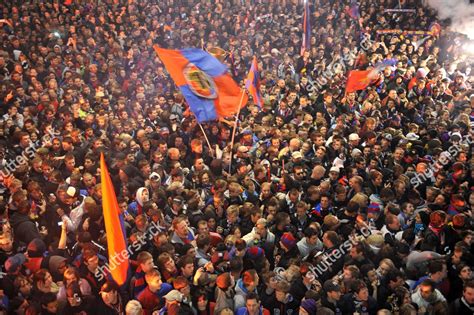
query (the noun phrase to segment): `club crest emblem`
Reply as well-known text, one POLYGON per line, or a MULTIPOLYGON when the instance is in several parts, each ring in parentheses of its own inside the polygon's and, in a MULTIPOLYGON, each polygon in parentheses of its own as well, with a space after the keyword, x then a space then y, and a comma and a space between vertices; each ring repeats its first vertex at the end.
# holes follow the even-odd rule
POLYGON ((217 99, 217 89, 215 84, 212 78, 192 63, 190 63, 184 68, 183 74, 185 78, 188 85, 194 94, 200 97, 208 99, 217 99))

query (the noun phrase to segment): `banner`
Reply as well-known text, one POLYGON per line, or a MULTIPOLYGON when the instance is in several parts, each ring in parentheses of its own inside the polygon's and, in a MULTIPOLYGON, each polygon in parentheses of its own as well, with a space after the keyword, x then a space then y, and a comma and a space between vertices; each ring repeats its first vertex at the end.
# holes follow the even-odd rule
POLYGON ((382 30, 377 30, 376 33, 378 35, 393 34, 397 35, 412 36, 436 36, 436 34, 432 31, 412 30, 391 29, 390 29, 386 29, 382 30))

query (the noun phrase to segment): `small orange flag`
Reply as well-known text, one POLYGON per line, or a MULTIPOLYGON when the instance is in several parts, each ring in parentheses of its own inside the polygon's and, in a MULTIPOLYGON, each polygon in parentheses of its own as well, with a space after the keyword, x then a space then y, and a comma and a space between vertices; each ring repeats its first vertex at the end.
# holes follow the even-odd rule
POLYGON ((109 260, 108 267, 110 273, 115 282, 120 286, 124 284, 127 280, 129 265, 129 255, 127 248, 123 226, 119 215, 120 213, 113 185, 105 162, 103 153, 101 153, 100 164, 101 178, 102 200, 103 213, 107 239, 108 255, 109 260))
POLYGON ((346 87, 346 93, 349 93, 354 92, 358 90, 362 90, 369 86, 372 80, 369 76, 371 74, 372 70, 366 70, 362 71, 358 70, 351 70, 348 76, 346 87))

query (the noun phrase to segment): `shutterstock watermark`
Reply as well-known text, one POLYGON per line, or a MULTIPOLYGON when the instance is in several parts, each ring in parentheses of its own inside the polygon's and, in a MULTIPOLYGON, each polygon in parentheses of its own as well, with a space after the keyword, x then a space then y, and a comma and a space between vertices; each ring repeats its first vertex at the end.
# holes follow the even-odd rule
MULTIPOLYGON (((341 59, 331 63, 315 81, 311 80, 307 80, 310 84, 310 89, 309 87, 308 92, 314 92, 318 91, 325 85, 333 78, 335 74, 340 73, 345 73, 348 67, 352 65, 355 61, 357 57, 352 51, 342 56, 341 59)), ((366 51, 371 48, 374 43, 374 41, 370 39, 370 35, 364 33, 364 36, 360 43, 361 50, 366 51)))
POLYGON ((416 175, 410 179, 410 182, 415 189, 429 179, 434 177, 436 173, 437 173, 452 161, 459 153, 464 152, 462 146, 471 146, 474 140, 471 135, 467 135, 460 143, 451 145, 446 152, 450 154, 447 154, 442 152, 437 160, 430 163, 427 168, 423 173, 416 173, 416 175))
POLYGON ((160 225, 152 221, 147 229, 144 233, 137 236, 137 240, 127 246, 128 247, 120 252, 113 253, 113 257, 109 255, 109 262, 102 266, 98 267, 95 273, 95 277, 100 281, 106 277, 112 271, 116 269, 119 265, 128 260, 132 256, 136 253, 138 253, 143 246, 147 244, 147 242, 153 239, 162 229, 160 225))
MULTIPOLYGON (((323 253, 320 262, 313 266, 309 268, 311 273, 307 277, 311 277, 310 281, 315 281, 319 277, 329 270, 334 263, 339 259, 346 255, 356 245, 361 242, 361 239, 365 239, 369 237, 372 233, 373 228, 366 226, 360 229, 361 235, 357 236, 349 236, 348 240, 345 241, 332 251, 328 253, 323 253)), ((285 271, 285 268, 278 267, 274 270, 278 275, 282 275, 285 271)))
POLYGON ((35 141, 30 141, 30 144, 23 150, 22 154, 18 155, 14 159, 6 161, 4 168, 0 172, 4 178, 9 177, 13 173, 20 167, 24 165, 28 164, 29 160, 33 159, 38 149, 48 143, 52 143, 52 140, 60 135, 60 133, 53 130, 45 134, 42 138, 35 141))

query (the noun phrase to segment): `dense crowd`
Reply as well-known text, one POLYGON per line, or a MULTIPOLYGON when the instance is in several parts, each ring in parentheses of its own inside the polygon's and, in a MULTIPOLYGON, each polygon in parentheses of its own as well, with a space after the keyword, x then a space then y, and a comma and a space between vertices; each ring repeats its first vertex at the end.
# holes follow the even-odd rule
POLYGON ((419 0, 361 0, 359 18, 349 0, 311 0, 311 47, 300 56, 303 6, 289 1, 145 1, 104 0, 94 1, 0 1, 0 139, 1 169, 0 196, 0 314, 420 314, 474 314, 473 248, 474 180, 471 125, 474 120, 474 94, 470 75, 472 59, 461 46, 466 36, 454 32, 419 0), (231 141, 235 117, 203 123, 201 128, 152 47, 154 43, 170 49, 220 47, 227 55, 224 61, 233 77, 242 86, 254 54, 259 60, 263 106, 259 108, 250 100, 240 112, 234 146, 231 141), (129 255, 123 259, 108 252, 102 205, 99 162, 101 152, 105 155, 123 220, 129 255), (349 70, 377 69, 369 87, 358 92, 344 93, 349 70), (441 24, 442 33, 423 36, 376 34, 383 29, 428 30, 434 21, 441 24), (126 259, 130 264, 128 282, 118 287, 110 273, 126 259), (384 13, 400 4, 417 12, 384 13))

